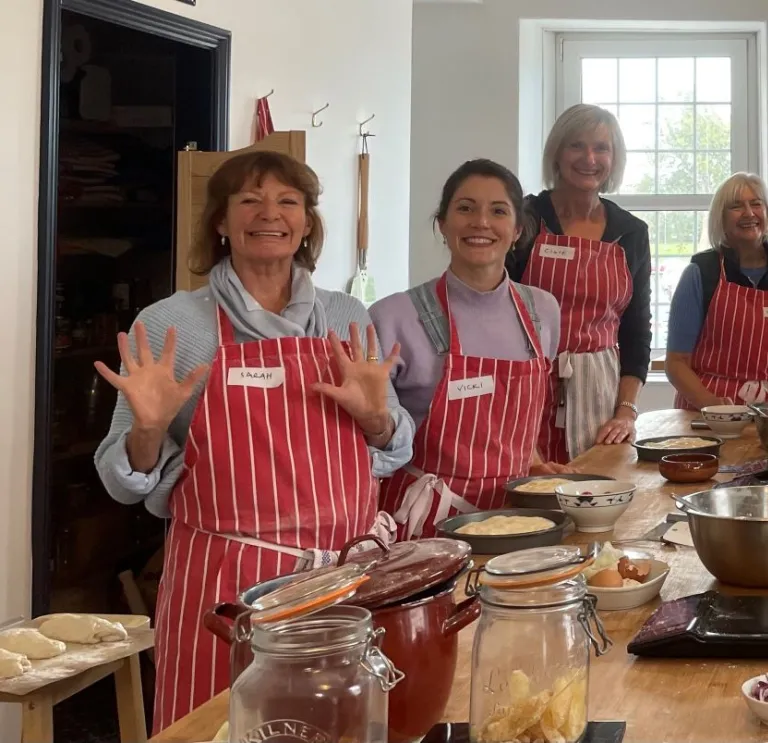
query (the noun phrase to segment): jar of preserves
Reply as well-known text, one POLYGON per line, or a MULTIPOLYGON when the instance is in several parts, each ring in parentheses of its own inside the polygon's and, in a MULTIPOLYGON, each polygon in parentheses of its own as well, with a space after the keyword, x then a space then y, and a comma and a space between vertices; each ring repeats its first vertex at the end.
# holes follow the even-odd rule
POLYGON ((340 606, 335 603, 350 595, 365 578, 357 566, 350 565, 294 582, 269 594, 249 612, 240 616, 235 625, 240 641, 247 632, 254 659, 234 683, 230 697, 230 740, 239 743, 270 741, 277 743, 387 743, 388 693, 403 676, 380 650, 379 645, 383 630, 374 630, 371 611, 360 607, 340 606))
POLYGON ((580 573, 594 560, 594 555, 583 555, 578 547, 561 545, 521 551, 492 558, 483 569, 470 575, 467 593, 479 593, 482 609, 473 647, 470 711, 471 740, 475 743, 526 743, 543 742, 576 743, 584 735, 587 724, 588 675, 591 647, 600 656, 612 645, 595 610, 595 599, 587 593, 586 581, 580 573))

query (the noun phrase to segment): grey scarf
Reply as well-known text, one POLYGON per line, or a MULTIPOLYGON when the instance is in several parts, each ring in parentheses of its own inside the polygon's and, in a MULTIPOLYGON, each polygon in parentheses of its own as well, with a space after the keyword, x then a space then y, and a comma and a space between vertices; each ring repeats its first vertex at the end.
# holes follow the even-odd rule
POLYGON ((262 308, 248 292, 235 272, 230 259, 226 258, 218 263, 210 273, 209 282, 214 299, 222 307, 233 324, 237 334, 249 340, 253 339, 260 340, 285 336, 304 337, 326 337, 328 328, 327 318, 324 307, 317 297, 314 285, 309 271, 294 264, 292 270, 291 298, 282 313, 278 315, 262 308))

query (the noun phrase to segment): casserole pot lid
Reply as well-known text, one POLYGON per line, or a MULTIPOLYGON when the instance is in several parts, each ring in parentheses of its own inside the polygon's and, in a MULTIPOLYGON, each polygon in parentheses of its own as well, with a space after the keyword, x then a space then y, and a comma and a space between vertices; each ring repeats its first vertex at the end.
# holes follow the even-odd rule
POLYGON ((354 595, 355 591, 368 580, 365 570, 372 564, 368 561, 336 567, 323 568, 309 572, 256 599, 251 605, 250 620, 251 624, 263 625, 288 621, 312 614, 330 606, 340 603, 354 595))
POLYGON ((581 550, 580 546, 556 545, 518 551, 497 556, 487 562, 479 579, 480 583, 496 588, 517 588, 545 586, 563 582, 578 575, 595 560, 594 549, 590 549, 586 555, 581 550))
POLYGON ((362 562, 374 565, 366 570, 369 580, 357 590, 353 598, 346 603, 371 609, 401 602, 424 592, 456 576, 469 564, 471 557, 471 548, 465 541, 443 538, 437 538, 395 543, 389 547, 376 538, 364 537, 351 541, 358 543, 373 541, 378 547, 347 555, 349 544, 339 560, 350 566, 362 562))

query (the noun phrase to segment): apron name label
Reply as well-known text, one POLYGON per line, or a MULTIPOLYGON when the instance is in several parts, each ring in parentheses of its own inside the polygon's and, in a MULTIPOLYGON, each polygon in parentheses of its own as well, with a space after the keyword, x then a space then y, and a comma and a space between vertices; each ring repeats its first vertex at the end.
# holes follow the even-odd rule
POLYGON ((231 386, 241 386, 268 389, 279 387, 283 385, 285 380, 285 371, 283 367, 262 368, 256 367, 251 368, 245 367, 238 367, 228 369, 227 384, 231 386))
POLYGON ((764 307, 763 308, 763 314, 764 318, 768 318, 768 306, 764 307))
POLYGON ((555 245, 547 243, 540 244, 539 252, 541 257, 546 257, 567 260, 572 260, 575 256, 575 248, 566 246, 555 245))
POLYGON ((468 379, 451 381, 448 384, 448 400, 454 400, 475 397, 494 393, 495 387, 495 382, 492 375, 468 379))

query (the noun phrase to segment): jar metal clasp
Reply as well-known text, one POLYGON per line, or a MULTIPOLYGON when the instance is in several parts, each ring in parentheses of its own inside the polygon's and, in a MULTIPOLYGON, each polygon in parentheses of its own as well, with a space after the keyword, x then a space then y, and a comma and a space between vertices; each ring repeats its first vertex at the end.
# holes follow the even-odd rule
POLYGON ((597 657, 606 654, 613 645, 613 642, 607 634, 603 624, 596 610, 597 598, 591 594, 587 594, 584 599, 582 606, 578 614, 578 620, 585 632, 594 650, 597 657), (592 625, 594 625, 595 631, 593 631, 592 625))
POLYGON ((363 659, 361 663, 366 670, 378 679, 381 689, 385 692, 391 691, 399 682, 405 678, 405 674, 395 667, 393 663, 380 649, 380 641, 385 633, 384 628, 376 628, 369 637, 363 659))

